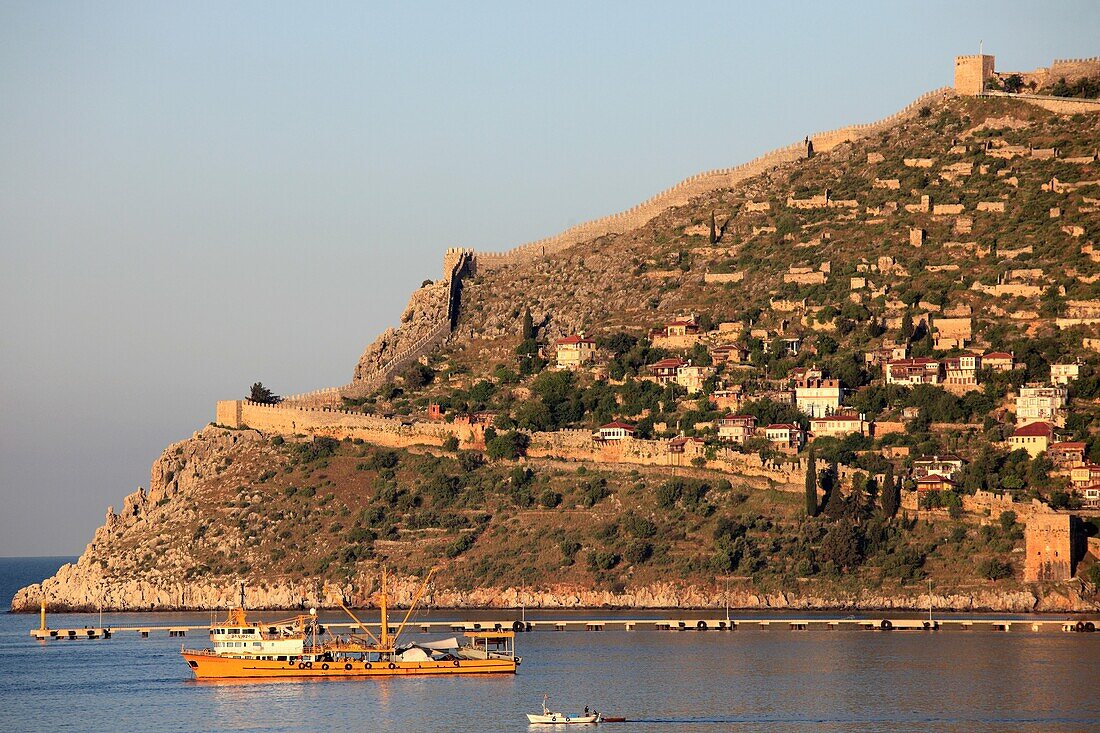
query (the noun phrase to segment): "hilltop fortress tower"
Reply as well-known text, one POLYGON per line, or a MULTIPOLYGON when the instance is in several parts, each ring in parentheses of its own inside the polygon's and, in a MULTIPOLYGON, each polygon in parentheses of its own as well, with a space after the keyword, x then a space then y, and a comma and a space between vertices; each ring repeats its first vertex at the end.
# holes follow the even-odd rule
POLYGON ((954 88, 958 95, 975 96, 984 93, 986 81, 994 75, 995 59, 993 55, 979 54, 981 55, 959 56, 955 58, 954 88))
MULTIPOLYGON (((987 82, 992 79, 1002 82, 1011 75, 1018 75, 1024 86, 1024 91, 1034 93, 1062 79, 1071 82, 1081 78, 1100 74, 1100 57, 1065 59, 1054 59, 1049 67, 1042 67, 1029 71, 997 71, 995 67, 995 56, 986 54, 958 56, 955 59, 954 90, 959 96, 978 96, 986 93, 987 82)), ((1086 105, 1095 104, 1094 100, 1085 100, 1086 105)))

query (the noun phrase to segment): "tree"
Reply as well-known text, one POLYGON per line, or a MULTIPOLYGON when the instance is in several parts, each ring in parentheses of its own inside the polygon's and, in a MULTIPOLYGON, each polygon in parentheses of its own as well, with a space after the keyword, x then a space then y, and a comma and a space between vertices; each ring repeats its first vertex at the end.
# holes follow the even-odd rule
POLYGON ((282 398, 274 393, 260 382, 256 382, 251 387, 249 400, 256 403, 265 404, 277 404, 282 401, 282 398))
POLYGON ((403 375, 406 386, 416 389, 428 385, 434 380, 435 374, 434 370, 427 366, 422 364, 416 363, 403 375))
POLYGON ((858 527, 848 522, 842 521, 831 526, 821 542, 821 555, 823 559, 834 564, 839 571, 853 570, 861 564, 863 559, 863 537, 858 527))
POLYGON ((900 489, 893 474, 892 466, 887 469, 883 482, 881 497, 881 506, 883 515, 887 518, 893 518, 896 514, 899 508, 900 502, 900 489))
POLYGON ((719 238, 718 233, 715 215, 712 211, 710 222, 710 231, 709 240, 711 244, 717 243, 719 238))
POLYGON ((830 464, 829 468, 823 473, 822 487, 826 494, 824 513, 829 517, 835 519, 844 515, 847 509, 837 476, 837 469, 836 464, 830 464))
POLYGON ((807 467, 805 479, 805 504, 807 516, 812 517, 816 516, 818 507, 817 500, 817 476, 816 459, 814 450, 811 446, 807 459, 807 467))
POLYGON ((1023 79, 1020 74, 1012 74, 1004 79, 1003 86, 1004 91, 1013 94, 1018 94, 1022 89, 1024 85, 1023 79))
POLYGON ((529 308, 525 307, 522 320, 522 339, 525 341, 534 339, 534 327, 533 320, 529 308))
POLYGON ((530 439, 526 434, 514 431, 509 431, 487 440, 486 452, 491 459, 516 459, 525 455, 530 439))
POLYGON ((903 317, 901 325, 900 334, 903 340, 908 341, 913 336, 915 328, 911 312, 907 311, 906 312, 903 317))

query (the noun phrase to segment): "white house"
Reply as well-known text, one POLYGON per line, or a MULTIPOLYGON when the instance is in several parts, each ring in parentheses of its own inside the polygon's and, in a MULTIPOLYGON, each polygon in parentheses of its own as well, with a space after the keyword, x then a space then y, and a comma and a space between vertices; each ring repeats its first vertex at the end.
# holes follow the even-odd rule
POLYGON ((601 440, 611 441, 629 438, 633 438, 635 431, 635 427, 631 424, 615 421, 599 427, 598 435, 601 440))
POLYGON ((796 384, 795 393, 796 407, 811 417, 822 417, 832 414, 839 409, 843 395, 843 389, 838 379, 807 379, 796 384))
POLYGON ((1047 421, 1061 427, 1065 425, 1066 411, 1067 391, 1065 387, 1057 386, 1022 386, 1016 399, 1016 416, 1018 424, 1025 424, 1040 421, 1047 421))
POLYGON ((557 340, 556 345, 556 361, 558 368, 567 369, 574 369, 582 366, 592 360, 596 353, 596 341, 585 337, 583 333, 573 335, 557 340))

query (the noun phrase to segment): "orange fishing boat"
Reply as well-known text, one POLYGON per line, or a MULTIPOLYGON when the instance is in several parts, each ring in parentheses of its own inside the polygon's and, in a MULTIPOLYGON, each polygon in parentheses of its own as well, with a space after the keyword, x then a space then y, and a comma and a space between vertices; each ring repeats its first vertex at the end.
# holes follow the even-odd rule
POLYGON ((391 633, 387 612, 386 573, 383 569, 379 599, 380 617, 379 633, 375 636, 344 604, 340 604, 362 634, 339 636, 328 633, 318 621, 315 610, 273 623, 258 623, 249 621, 244 610, 243 588, 240 606, 230 611, 225 621, 212 624, 209 630, 212 647, 200 650, 181 649, 181 653, 196 679, 373 677, 399 675, 514 674, 521 659, 515 655, 515 631, 466 631, 464 643, 455 638, 425 643, 400 643, 401 636, 432 575, 428 575, 399 626, 391 633))

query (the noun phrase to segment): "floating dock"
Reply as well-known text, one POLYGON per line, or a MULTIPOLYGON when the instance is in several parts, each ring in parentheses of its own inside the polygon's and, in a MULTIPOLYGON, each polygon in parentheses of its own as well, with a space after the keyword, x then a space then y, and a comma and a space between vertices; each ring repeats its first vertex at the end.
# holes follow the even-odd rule
MULTIPOLYGON (((510 630, 518 632, 549 631, 578 631, 601 632, 607 630, 636 631, 734 631, 738 628, 807 630, 936 631, 949 628, 962 630, 1091 632, 1096 630, 1097 622, 1065 619, 1039 619, 967 618, 925 619, 883 617, 875 618, 740 618, 674 619, 623 618, 607 619, 561 619, 465 621, 426 621, 408 625, 426 633, 438 633, 495 630, 510 630)), ((40 628, 31 630, 30 635, 39 640, 64 639, 108 639, 119 633, 135 633, 142 637, 164 633, 171 637, 184 637, 191 633, 205 633, 210 625, 137 626, 66 629, 51 629, 45 626, 44 616, 40 628)), ((320 630, 353 631, 359 627, 355 623, 319 621, 320 630)), ((378 628, 380 623, 365 623, 365 627, 378 628)), ((390 633, 395 633, 396 627, 390 626, 390 633)))

